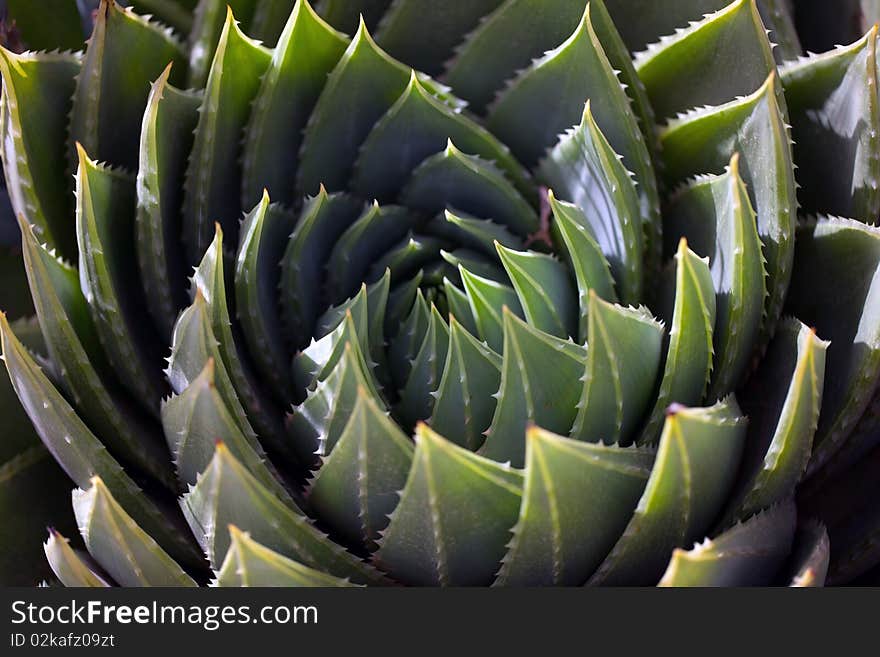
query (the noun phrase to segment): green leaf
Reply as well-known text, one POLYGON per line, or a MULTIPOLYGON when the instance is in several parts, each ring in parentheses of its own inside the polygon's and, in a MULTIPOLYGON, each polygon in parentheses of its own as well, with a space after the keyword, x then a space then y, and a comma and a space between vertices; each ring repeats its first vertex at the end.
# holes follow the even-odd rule
POLYGON ((772 584, 783 565, 791 550, 796 522, 795 502, 787 501, 727 530, 715 539, 707 539, 687 552, 679 548, 674 551, 666 571, 658 584, 663 587, 764 586, 772 584))
POLYGON ((504 345, 505 333, 503 315, 504 308, 508 308, 513 315, 522 316, 522 310, 517 295, 511 287, 473 274, 460 265, 460 273, 465 292, 468 298, 472 315, 479 331, 479 336, 493 351, 501 353, 504 345))
POLYGON ((238 19, 247 22, 253 15, 260 0, 198 0, 194 13, 193 26, 188 39, 188 50, 189 68, 187 82, 188 88, 200 88, 205 87, 209 72, 230 9, 238 19))
POLYGON ((94 28, 82 64, 82 72, 78 75, 70 122, 70 153, 72 164, 76 164, 75 143, 80 143, 86 151, 98 160, 133 171, 137 169, 140 128, 151 83, 159 77, 170 61, 175 64, 171 74, 171 82, 177 84, 186 70, 181 46, 167 28, 163 28, 109 0, 102 0, 96 14, 94 28))
POLYGON ((295 182, 303 131, 330 73, 339 61, 348 43, 348 39, 334 30, 317 15, 306 0, 297 0, 284 28, 254 102, 252 114, 246 129, 243 149, 242 202, 246 208, 257 203, 264 188, 268 189, 274 200, 288 206, 293 206, 301 199, 296 195, 295 182))
POLYGON ((579 305, 578 332, 576 337, 579 343, 585 343, 587 336, 588 307, 590 291, 594 290, 598 297, 611 302, 617 302, 614 282, 609 264, 588 227, 588 221, 581 210, 573 204, 557 200, 552 190, 548 190, 548 198, 554 219, 552 227, 556 234, 555 241, 575 276, 579 305))
POLYGON ((552 189, 556 195, 569 201, 580 210, 581 216, 569 213, 569 218, 577 222, 587 220, 585 225, 609 262, 619 295, 624 303, 637 303, 642 295, 644 237, 645 223, 635 182, 599 128, 593 115, 590 101, 586 105, 580 124, 565 134, 538 166, 538 178, 552 189))
POLYGON ((463 150, 494 163, 523 194, 530 194, 532 189, 528 174, 511 154, 508 148, 485 129, 465 115, 434 97, 419 80, 416 73, 412 70, 408 86, 384 116, 377 122, 360 148, 352 176, 350 188, 355 193, 365 198, 374 198, 382 202, 391 202, 396 198, 408 176, 424 159, 443 150, 450 139, 463 150))
MULTIPOLYGON (((322 184, 330 191, 338 191, 346 187, 360 148, 377 121, 388 111, 405 90, 411 76, 411 69, 390 57, 377 46, 368 32, 366 24, 362 21, 351 43, 330 75, 305 129, 297 175, 297 190, 303 194, 315 194, 322 184), (357 112, 339 111, 343 107, 357 107, 357 112)), ((426 78, 421 79, 429 92, 448 98, 444 88, 426 78)))
MULTIPOLYGON (((328 256, 322 263, 326 268, 326 294, 331 303, 336 304, 355 294, 363 282, 368 279, 371 267, 390 248, 405 237, 411 229, 421 223, 421 219, 402 206, 381 206, 374 202, 340 235, 336 233, 333 237, 338 238, 328 256)), ((307 284, 314 286, 314 280, 307 284)))
POLYGON ((746 386, 741 396, 743 408, 750 420, 740 485, 730 501, 726 518, 728 522, 745 518, 792 495, 807 466, 822 404, 826 351, 829 345, 817 337, 815 331, 795 320, 788 320, 781 324, 760 366, 746 386))
POLYGON ((80 283, 102 345, 121 382, 142 405, 152 413, 157 412, 160 400, 166 389, 160 370, 162 348, 160 340, 145 311, 143 293, 136 261, 131 252, 134 241, 135 182, 127 175, 99 164, 89 158, 82 146, 77 144, 79 163, 76 175, 76 228, 80 257, 80 283))
POLYGON ((433 430, 446 437, 452 442, 473 451, 483 444, 485 431, 489 428, 496 409, 495 393, 500 389, 502 358, 483 343, 479 342, 457 318, 455 314, 449 314, 449 348, 442 376, 436 391, 432 415, 428 423, 433 430))
POLYGON ((689 249, 686 238, 682 237, 674 259, 672 292, 674 305, 669 322, 668 341, 666 347, 665 366, 654 409, 639 439, 639 444, 652 444, 658 439, 667 407, 673 403, 692 406, 701 403, 709 383, 713 364, 713 332, 716 321, 716 298, 708 258, 701 258, 689 249))
POLYGON ((253 358, 260 377, 272 385, 266 386, 280 404, 293 399, 293 390, 288 368, 278 364, 291 362, 282 331, 279 309, 278 294, 282 271, 279 266, 295 219, 275 204, 270 205, 268 193, 264 193, 261 202, 244 218, 235 266, 235 287, 236 313, 246 343, 253 358))
POLYGON ((393 383, 398 390, 404 386, 408 378, 414 360, 427 332, 430 321, 430 309, 425 299, 421 288, 417 288, 407 316, 401 323, 399 329, 389 345, 389 361, 393 383))
POLYGON ((177 484, 166 466, 168 455, 157 423, 129 398, 120 393, 120 386, 111 378, 102 377, 110 369, 99 343, 88 306, 80 288, 77 270, 58 259, 38 243, 31 227, 21 220, 23 258, 37 315, 48 353, 59 375, 60 384, 67 396, 95 433, 116 457, 139 467, 170 489, 175 489, 177 484))
POLYGON ((817 475, 821 468, 825 473, 811 485, 819 485, 822 479, 856 462, 877 443, 876 436, 850 434, 867 407, 880 379, 880 289, 876 283, 880 264, 880 230, 853 220, 831 218, 806 223, 797 233, 798 245, 787 310, 807 324, 816 328, 818 335, 832 343, 827 352, 822 410, 813 444, 813 453, 806 476, 817 475))
POLYGON ((321 14, 328 22, 349 33, 355 32, 358 28, 359 19, 364 21, 372 30, 393 0, 320 0, 319 10, 321 14))
MULTIPOLYGON (((645 85, 652 106, 658 117, 669 118, 695 107, 721 104, 750 93, 760 86, 776 68, 768 38, 754 0, 736 0, 725 7, 652 46, 638 56, 635 63, 639 77, 645 85)), ((777 88, 777 99, 784 108, 781 90, 777 88)))
POLYGON ((509 0, 481 20, 479 24, 456 49, 455 58, 448 64, 445 78, 459 96, 468 101, 476 112, 483 113, 497 92, 518 71, 528 66, 533 59, 556 47, 572 34, 583 16, 586 0, 509 0))
POLYGON ((488 219, 481 219, 459 215, 447 209, 427 224, 426 229, 432 233, 466 247, 472 248, 493 259, 498 260, 498 254, 495 246, 495 242, 512 249, 524 249, 524 241, 510 232, 507 228, 488 219))
POLYGON ((375 560, 397 579, 408 584, 452 586, 488 585, 497 571, 519 509, 524 477, 520 472, 481 457, 453 444, 421 423, 416 432, 416 446, 411 469, 398 506, 391 515, 390 525, 383 533, 375 560))
POLYGON ((197 552, 185 533, 179 530, 172 509, 164 510, 158 501, 147 496, 86 426, 42 371, 12 332, 4 315, 0 314, 0 334, 2 338, 3 356, 14 388, 43 443, 77 486, 88 487, 92 476, 100 476, 114 496, 125 506, 139 524, 154 537, 176 559, 192 566, 200 562, 197 552))
POLYGON ((270 549, 312 568, 362 584, 381 584, 387 581, 377 571, 331 541, 306 518, 298 514, 265 489, 232 455, 221 442, 209 466, 200 476, 197 482, 182 499, 181 505, 192 530, 214 567, 218 569, 231 544, 228 526, 232 524, 249 533, 255 541, 270 549))
POLYGON ((180 242, 182 229, 180 212, 183 196, 183 180, 202 98, 197 93, 179 90, 168 83, 170 65, 152 85, 140 133, 139 165, 136 182, 137 208, 135 230, 138 263, 145 291, 147 308, 166 341, 170 336, 177 316, 186 303, 184 256, 180 242))
POLYGON ((171 27, 180 34, 186 34, 191 30, 193 21, 192 12, 198 0, 131 0, 129 4, 140 14, 148 14, 163 24, 171 27))
POLYGON ((762 342, 766 342, 780 314, 791 274, 794 251, 794 230, 796 219, 796 198, 790 140, 776 93, 778 85, 775 74, 771 74, 764 85, 754 94, 719 107, 695 111, 671 122, 661 133, 666 182, 670 188, 697 174, 723 173, 736 152, 740 155, 739 173, 748 191, 752 206, 757 214, 757 227, 766 263, 768 296, 765 302, 762 342))
POLYGON ((169 398, 162 404, 162 423, 179 479, 184 484, 195 484, 198 475, 208 466, 214 453, 217 441, 222 441, 239 461, 269 490, 284 502, 293 503, 255 436, 243 433, 215 387, 215 365, 213 359, 209 359, 200 375, 182 392, 169 398))
MULTIPOLYGON (((491 259, 479 252, 466 248, 458 248, 451 251, 442 250, 440 255, 443 260, 454 267, 454 278, 461 279, 460 269, 466 269, 469 273, 508 287, 509 278, 500 264, 493 244, 494 257, 491 259)), ((516 299, 515 292, 512 297, 516 299)))
POLYGON ((259 90, 260 81, 270 64, 271 52, 241 32, 229 9, 209 74, 186 175, 183 213, 184 221, 183 236, 190 262, 198 262, 210 242, 213 223, 218 221, 236 244, 241 210, 241 175, 240 152, 242 136, 259 90))
POLYGON ((54 529, 50 529, 48 538, 43 547, 46 558, 54 574, 65 587, 75 587, 102 588, 112 586, 105 577, 97 572, 94 566, 87 562, 85 555, 80 554, 69 546, 69 540, 54 529))
POLYGON ((308 505, 334 535, 341 537, 348 544, 374 548, 381 531, 388 525, 388 516, 397 504, 399 492, 405 484, 413 458, 413 444, 364 387, 357 391, 357 399, 341 435, 329 455, 325 457, 308 490, 308 505))
POLYGON ((173 391, 180 395, 202 372, 209 360, 213 360, 215 365, 215 384, 227 408, 232 412, 241 431, 247 435, 255 435, 233 385, 221 354, 210 319, 210 310, 202 292, 196 287, 195 296, 192 304, 182 312, 176 324, 172 340, 171 355, 165 372, 173 391))
POLYGON ((434 394, 438 388, 445 366, 450 340, 449 328, 435 306, 432 304, 427 330, 410 368, 406 383, 400 392, 400 400, 394 410, 402 426, 408 429, 413 427, 417 421, 424 420, 431 416, 435 400, 434 394))
MULTIPOLYGON (((358 357, 362 359, 366 368, 370 352, 370 334, 369 309, 366 300, 366 289, 363 285, 361 291, 350 306, 346 308, 336 323, 327 325, 327 333, 296 355, 293 365, 294 377, 297 387, 301 389, 311 386, 316 381, 322 381, 326 379, 344 353, 345 342, 351 342, 359 352, 358 357)), ((336 309, 331 309, 326 315, 336 316, 336 309)))
POLYGON ((603 0, 609 12, 631 52, 636 53, 643 50, 659 38, 673 33, 676 29, 685 27, 692 21, 700 20, 704 14, 715 11, 729 4, 731 0, 680 0, 673 2, 658 3, 653 0, 603 0), (633 16, 638 16, 638 20, 634 20, 633 16))
MULTIPOLYGON (((233 407, 238 406, 233 397, 237 397, 246 413, 249 421, 256 431, 280 453, 292 456, 284 438, 280 410, 262 389, 247 355, 241 347, 241 339, 231 321, 226 289, 227 279, 225 272, 222 228, 215 224, 216 230, 215 236, 194 274, 192 281, 195 296, 201 295, 205 302, 206 314, 216 345, 214 349, 222 362, 235 392, 222 395, 233 407)), ((191 374, 196 377, 204 366, 203 361, 191 374)))
POLYGON ((467 294, 459 287, 454 283, 448 279, 444 279, 444 292, 446 296, 446 302, 449 307, 450 323, 454 318, 464 330, 473 336, 477 334, 477 330, 475 321, 471 312, 467 294))
POLYGON ((305 347, 314 333, 315 324, 323 307, 321 288, 314 282, 321 280, 329 257, 337 240, 360 214, 362 204, 351 197, 341 194, 328 195, 322 186, 317 196, 307 200, 286 247, 281 264, 281 312, 286 336, 293 350, 305 347))
POLYGON ((583 16, 563 43, 534 61, 511 81, 488 108, 487 127, 509 146, 518 159, 528 166, 534 166, 558 140, 558 135, 581 121, 585 103, 589 100, 600 124, 605 126, 618 138, 631 138, 642 141, 627 97, 597 37, 592 20, 592 5, 588 2, 583 16), (545 101, 551 96, 554 100, 551 105, 545 101))
POLYGON ((67 0, 46 0, 37 4, 30 0, 6 0, 7 24, 14 22, 17 29, 21 34, 29 50, 47 50, 55 48, 71 49, 75 50, 82 47, 84 37, 78 7, 67 0), (47 20, 47 15, 51 16, 53 20, 47 20))
POLYGON ((731 397, 708 408, 687 408, 674 405, 668 412, 652 473, 632 518, 614 548, 590 580, 589 584, 623 585, 632 584, 646 585, 659 580, 672 549, 686 545, 704 535, 721 509, 734 482, 745 440, 746 420, 741 416, 735 400, 731 397))
POLYGON ((448 209, 480 218, 489 219, 510 229, 514 234, 525 237, 538 230, 539 222, 534 209, 509 181, 496 165, 477 156, 464 153, 449 140, 445 150, 426 159, 416 168, 400 195, 400 204, 426 214, 434 215, 448 209))
POLYGON ((229 528, 231 543, 222 564, 217 572, 215 585, 219 587, 346 587, 353 585, 345 579, 341 579, 304 565, 266 547, 253 540, 248 533, 237 529, 233 524, 229 528))
POLYGON ((399 242, 395 244, 370 266, 363 280, 371 283, 380 280, 384 272, 390 271, 393 283, 398 283, 419 271, 423 271, 425 267, 438 261, 442 249, 450 243, 432 236, 409 233, 399 242))
POLYGON ((114 580, 122 586, 133 587, 144 586, 192 587, 197 585, 149 534, 145 532, 114 497, 100 476, 92 476, 88 490, 78 489, 73 491, 73 507, 79 527, 89 553, 114 580))
POLYGON ((798 197, 805 215, 830 214, 854 218, 869 223, 875 223, 880 213, 880 102, 877 95, 878 75, 877 48, 878 31, 876 25, 866 36, 850 46, 794 62, 782 70, 781 77, 790 111, 795 160, 799 166, 796 175, 800 187, 798 197))
POLYGON ((308 465, 316 456, 324 456, 330 453, 341 436, 357 402, 359 389, 364 388, 376 399, 380 400, 357 342, 343 342, 343 353, 325 377, 317 381, 313 389, 309 390, 303 403, 294 407, 292 414, 288 417, 288 430, 295 449, 299 451, 301 460, 308 465))
POLYGON ((485 443, 479 452, 484 456, 502 462, 508 461, 516 467, 522 467, 525 459, 525 430, 530 423, 560 434, 568 434, 577 415, 577 406, 581 393, 584 370, 589 351, 575 343, 543 333, 516 317, 508 308, 503 312, 504 340, 500 388, 497 395, 498 403, 485 443))
POLYGON ((647 482, 654 455, 650 450, 578 442, 531 427, 526 434, 526 456, 525 481, 519 520, 513 531, 514 538, 506 555, 496 585, 519 586, 581 585, 588 578, 611 549, 625 527, 647 482))
POLYGON ((531 251, 515 251, 496 243, 497 252, 506 271, 515 289, 526 318, 530 325, 537 329, 563 339, 576 335, 577 317, 578 309, 575 303, 575 294, 569 272, 561 262, 552 256, 531 251))
POLYGON ((726 172, 720 176, 703 176, 680 189, 671 201, 665 217, 666 237, 670 246, 684 236, 695 252, 708 257, 716 299, 717 314, 713 338, 715 355, 712 381, 707 398, 718 399, 736 389, 742 382, 758 344, 766 298, 765 273, 761 250, 762 246, 747 190, 740 173, 740 157, 735 153, 726 172))
POLYGON ((794 549, 792 558, 793 570, 790 586, 799 588, 806 587, 820 587, 824 585, 829 565, 830 551, 830 544, 827 529, 819 523, 808 523, 804 528, 799 527, 795 540, 794 549))
POLYGON ((476 27, 482 18, 502 4, 504 0, 471 0, 467 2, 439 3, 434 0, 397 0, 392 2, 377 27, 376 36, 378 43, 388 52, 399 60, 407 62, 416 69, 432 75, 440 75, 463 36, 476 27))
POLYGON ((76 256, 75 235, 70 222, 72 207, 66 157, 67 124, 77 75, 80 69, 80 56, 75 54, 43 53, 16 54, 0 47, 0 72, 4 84, 0 104, 0 138, 5 147, 0 149, 12 208, 16 215, 24 215, 34 227, 41 241, 59 249, 64 256, 71 259, 76 256))
POLYGON ((629 443, 654 397, 660 366, 664 329, 662 323, 655 320, 645 308, 628 308, 603 301, 591 291, 588 309, 586 368, 578 380, 581 389, 577 415, 571 428, 571 437, 587 442, 629 443))

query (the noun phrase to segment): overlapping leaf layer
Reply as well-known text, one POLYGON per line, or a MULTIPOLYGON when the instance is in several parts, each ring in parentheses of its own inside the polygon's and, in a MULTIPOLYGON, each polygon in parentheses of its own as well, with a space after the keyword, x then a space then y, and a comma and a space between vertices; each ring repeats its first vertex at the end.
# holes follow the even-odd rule
MULTIPOLYGON (((0 52, 2 157, 43 347, 34 348, 28 328, 0 316, 3 353, 13 388, 42 442, 74 483, 73 508, 84 548, 55 530, 43 547, 55 577, 64 585, 594 585, 817 585, 859 577, 880 562, 880 521, 874 506, 843 514, 854 476, 868 482, 880 443, 876 396, 880 375, 880 124, 876 27, 852 45, 804 59, 786 2, 677 0, 667 12, 640 0, 482 0, 473 2, 246 0, 153 3, 127 8, 102 0, 84 53, 0 52), (160 11, 154 19, 137 13, 149 4, 160 11)), ((44 452, 0 466, 3 496, 44 452)))

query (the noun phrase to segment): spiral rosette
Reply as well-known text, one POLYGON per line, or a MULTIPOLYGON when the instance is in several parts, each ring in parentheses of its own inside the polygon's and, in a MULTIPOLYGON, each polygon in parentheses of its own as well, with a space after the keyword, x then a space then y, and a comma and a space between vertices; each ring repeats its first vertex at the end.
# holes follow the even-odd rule
POLYGON ((821 501, 846 495, 846 476, 877 459, 876 395, 880 362, 880 216, 876 27, 852 45, 804 58, 787 3, 749 0, 646 3, 635 0, 334 1, 278 0, 200 1, 192 16, 183 1, 154 19, 103 0, 85 53, 1 53, 3 165, 21 230, 23 258, 44 345, 29 345, 1 318, 3 352, 13 387, 45 446, 74 481, 73 508, 87 554, 55 531, 44 547, 54 574, 65 585, 593 585, 822 584, 826 575, 847 582, 879 563, 877 511, 835 516, 821 501))

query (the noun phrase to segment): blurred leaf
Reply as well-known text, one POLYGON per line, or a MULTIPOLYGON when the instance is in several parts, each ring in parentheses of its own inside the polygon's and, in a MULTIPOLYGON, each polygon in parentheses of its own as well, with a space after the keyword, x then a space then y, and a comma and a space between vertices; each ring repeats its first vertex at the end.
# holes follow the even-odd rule
POLYGON ((824 586, 829 565, 830 547, 828 533, 824 526, 818 523, 809 523, 804 527, 799 529, 795 538, 794 551, 791 561, 794 567, 790 586, 799 588, 808 587, 820 587, 824 586))
POLYGON ((880 265, 880 230, 852 220, 831 218, 807 223, 798 230, 795 264, 788 300, 788 311, 816 330, 818 335, 832 343, 827 352, 822 411, 813 444, 813 452, 806 476, 816 476, 821 469, 824 475, 810 484, 815 486, 828 476, 857 461, 878 442, 877 436, 849 434, 869 403, 880 378, 880 290, 876 282, 880 265))
POLYGON ((678 548, 674 552, 665 573, 658 586, 674 587, 747 586, 766 586, 773 583, 791 549, 796 523, 796 510, 793 501, 787 501, 729 529, 714 539, 707 539, 688 551, 678 548))

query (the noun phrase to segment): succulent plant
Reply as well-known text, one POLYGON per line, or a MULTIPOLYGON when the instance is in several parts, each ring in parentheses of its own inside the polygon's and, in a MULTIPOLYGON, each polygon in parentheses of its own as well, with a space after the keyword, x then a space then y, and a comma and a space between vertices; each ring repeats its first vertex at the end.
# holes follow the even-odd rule
MULTIPOLYGON (((130 9, 102 0, 85 52, 2 52, 2 156, 37 321, 0 319, 3 354, 13 388, 42 442, 73 482, 72 506, 83 544, 68 531, 52 530, 43 550, 56 579, 66 585, 585 585, 817 585, 858 581, 880 563, 880 516, 871 501, 880 465, 880 227, 880 115, 876 26, 850 45, 803 58, 798 34, 815 35, 819 9, 794 12, 784 0, 478 0, 456 3, 402 0, 234 0, 141 0, 130 9)), ((56 486, 38 490, 26 461, 10 459, 0 486, 16 478, 33 484, 17 498, 13 518, 40 496, 69 505, 56 486)))

